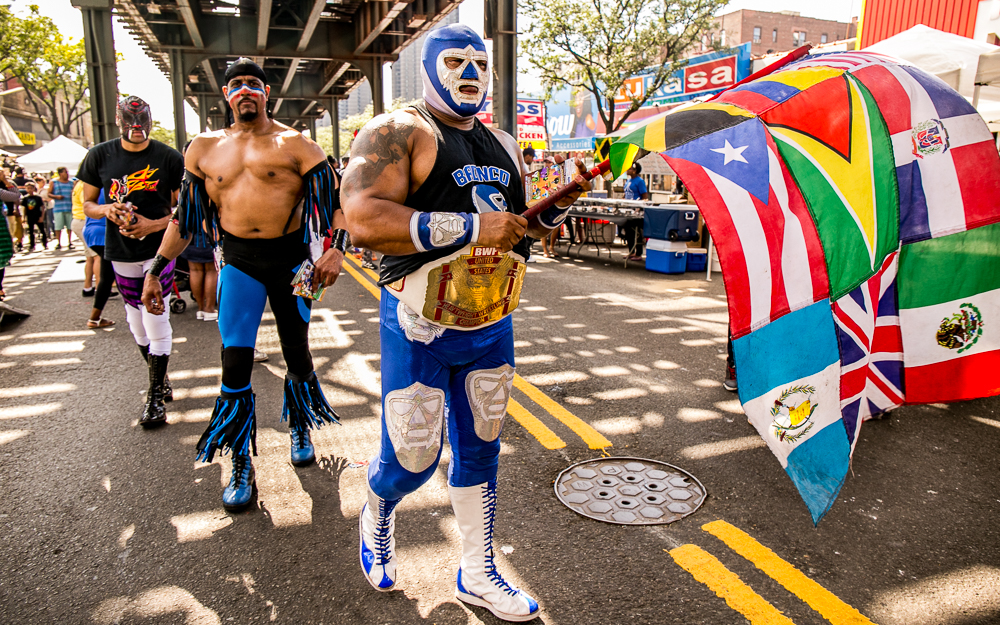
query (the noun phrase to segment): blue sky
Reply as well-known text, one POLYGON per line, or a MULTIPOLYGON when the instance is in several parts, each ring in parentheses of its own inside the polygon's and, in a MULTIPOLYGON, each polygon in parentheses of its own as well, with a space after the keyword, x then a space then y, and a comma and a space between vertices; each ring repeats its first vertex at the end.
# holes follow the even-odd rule
MULTIPOLYGON (((174 128, 171 90, 169 82, 118 21, 114 22, 115 48, 125 57, 118 67, 120 88, 123 92, 138 95, 153 104, 153 117, 165 127, 174 128)), ((726 13, 740 9, 751 9, 767 11, 791 10, 800 12, 805 16, 846 22, 859 13, 862 0, 827 0, 820 2, 813 0, 734 0, 720 13, 726 13)), ((41 13, 51 18, 65 36, 80 39, 83 35, 81 12, 72 7, 69 0, 13 0, 11 7, 18 12, 25 12, 29 4, 37 4, 41 13)), ((483 20, 483 0, 465 0, 459 8, 459 20, 481 33, 483 20)), ((189 132, 198 133, 198 118, 196 112, 186 103, 186 125, 189 132)), ((520 91, 537 91, 537 82, 529 75, 518 76, 520 91)), ((391 95, 391 89, 386 87, 385 92, 391 95)))

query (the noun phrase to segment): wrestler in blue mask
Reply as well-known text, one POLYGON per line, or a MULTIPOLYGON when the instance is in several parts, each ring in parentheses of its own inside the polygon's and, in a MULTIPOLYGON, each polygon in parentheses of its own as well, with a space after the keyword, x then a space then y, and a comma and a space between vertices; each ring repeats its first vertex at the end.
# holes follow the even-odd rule
POLYGON ((426 102, 441 113, 460 118, 471 118, 484 107, 489 85, 488 57, 485 45, 480 37, 469 27, 461 24, 454 24, 433 31, 428 35, 423 48, 421 72, 424 86, 423 95, 426 102))

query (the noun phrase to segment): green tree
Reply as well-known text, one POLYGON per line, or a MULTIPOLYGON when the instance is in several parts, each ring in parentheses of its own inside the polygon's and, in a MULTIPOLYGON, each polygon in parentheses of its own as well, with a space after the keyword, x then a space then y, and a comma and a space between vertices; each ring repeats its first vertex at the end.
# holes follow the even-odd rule
POLYGON ((574 92, 589 91, 598 103, 598 109, 607 135, 615 131, 657 91, 684 62, 683 58, 711 27, 714 13, 726 5, 729 0, 522 0, 521 7, 530 17, 530 25, 521 41, 522 55, 539 73, 548 96, 556 88, 568 85, 574 92), (644 92, 634 93, 625 89, 627 79, 641 73, 653 74, 644 92), (615 97, 625 93, 631 102, 626 110, 615 113, 615 97))
POLYGON ((171 147, 174 147, 175 134, 175 130, 164 128, 159 121, 153 120, 149 139, 150 138, 163 143, 171 147))
POLYGON ((0 69, 11 73, 24 88, 43 128, 52 137, 66 134, 72 123, 90 111, 87 96, 88 80, 84 42, 62 37, 52 19, 40 15, 36 5, 30 5, 27 16, 20 18, 10 12, 0 13, 0 18, 5 20, 0 36, 0 69))
MULTIPOLYGON (((359 130, 374 117, 374 108, 373 104, 369 104, 363 112, 346 117, 340 121, 340 134, 339 138, 340 152, 342 156, 349 156, 352 143, 353 143, 355 132, 359 130)), ((405 101, 401 98, 392 101, 386 112, 390 112, 415 105, 419 100, 405 101)))
POLYGON ((36 5, 29 6, 29 13, 27 18, 23 19, 16 16, 9 6, 0 5, 0 59, 0 76, 4 75, 11 71, 20 59, 37 59, 41 57, 45 37, 56 31, 56 27, 50 19, 41 16, 36 5))

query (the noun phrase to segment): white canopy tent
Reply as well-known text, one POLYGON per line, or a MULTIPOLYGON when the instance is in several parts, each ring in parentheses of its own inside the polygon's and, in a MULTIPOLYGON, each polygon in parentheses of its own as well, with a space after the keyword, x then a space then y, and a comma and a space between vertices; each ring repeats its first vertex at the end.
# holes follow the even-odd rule
POLYGON ((23 146, 23 143, 6 119, 6 118, 0 115, 0 146, 23 146))
POLYGON ((866 50, 894 56, 938 77, 972 102, 976 98, 975 106, 994 132, 1000 130, 1000 87, 986 86, 977 89, 977 83, 1000 85, 1000 48, 994 45, 934 29, 924 25, 918 25, 866 48, 866 50), (977 71, 984 71, 982 78, 977 78, 977 71))
POLYGON ((18 164, 28 170, 39 172, 55 171, 58 167, 66 167, 72 176, 76 173, 88 150, 65 136, 60 136, 38 149, 25 155, 18 157, 18 164))

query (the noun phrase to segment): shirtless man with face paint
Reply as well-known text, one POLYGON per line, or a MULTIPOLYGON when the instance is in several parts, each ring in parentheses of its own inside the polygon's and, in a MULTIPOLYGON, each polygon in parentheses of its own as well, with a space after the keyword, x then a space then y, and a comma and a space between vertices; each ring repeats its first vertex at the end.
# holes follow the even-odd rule
POLYGON ((451 447, 449 493, 462 538, 462 556, 456 582, 456 597, 467 603, 483 607, 505 621, 528 621, 540 612, 534 598, 505 582, 494 563, 493 530, 497 504, 497 468, 502 424, 514 377, 512 311, 517 307, 529 252, 525 234, 540 238, 561 223, 578 193, 529 222, 519 215, 526 210, 521 150, 513 137, 499 130, 487 128, 474 117, 484 104, 490 77, 485 44, 467 25, 451 25, 430 32, 422 49, 423 103, 372 120, 358 133, 343 181, 342 202, 355 244, 382 253, 380 322, 382 390, 382 433, 378 454, 369 464, 367 501, 360 518, 360 563, 370 585, 383 592, 395 587, 397 560, 394 535, 395 509, 399 502, 429 479, 439 462, 445 426, 451 447))
POLYGON ((337 416, 324 397, 313 368, 307 335, 312 300, 294 294, 291 283, 300 266, 311 257, 310 243, 332 234, 333 245, 315 261, 314 285, 328 287, 339 277, 347 240, 346 223, 339 205, 337 181, 322 149, 316 143, 268 116, 267 101, 270 91, 264 71, 250 59, 240 58, 227 69, 223 92, 236 120, 227 128, 199 135, 192 142, 185 155, 185 178, 176 214, 144 283, 143 302, 152 314, 162 314, 165 306, 157 275, 194 239, 203 244, 221 243, 224 264, 218 279, 218 323, 222 340, 222 388, 209 425, 197 446, 199 459, 210 462, 217 450, 233 452, 233 470, 230 483, 223 493, 223 507, 240 511, 251 503, 256 487, 251 451, 255 454, 256 414, 251 378, 257 332, 265 304, 270 302, 287 368, 282 419, 289 419, 292 464, 302 467, 314 461, 315 454, 309 433, 310 428, 337 421, 337 416))

